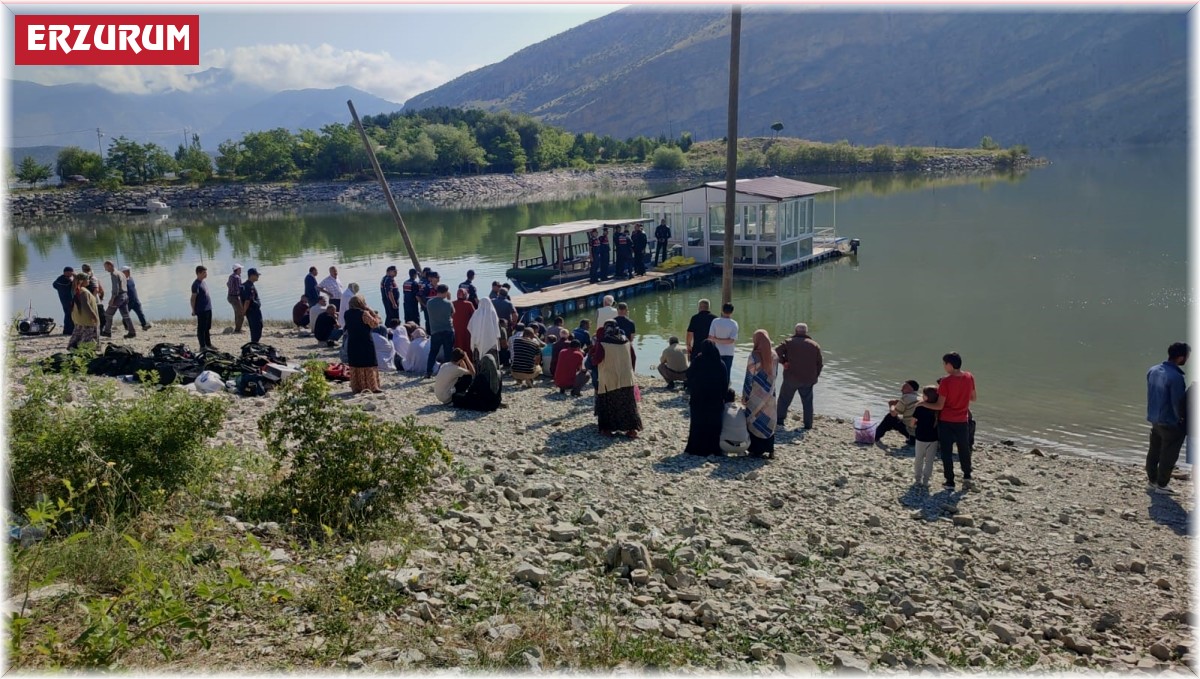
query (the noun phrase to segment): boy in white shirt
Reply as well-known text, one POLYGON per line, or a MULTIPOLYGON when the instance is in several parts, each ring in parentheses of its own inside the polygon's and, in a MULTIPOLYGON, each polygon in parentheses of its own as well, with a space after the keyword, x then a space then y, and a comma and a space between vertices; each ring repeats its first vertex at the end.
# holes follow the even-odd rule
POLYGON ((727 376, 731 374, 736 342, 738 337, 738 323, 731 318, 735 306, 728 303, 722 306, 721 316, 711 321, 709 339, 715 343, 727 370, 727 376))

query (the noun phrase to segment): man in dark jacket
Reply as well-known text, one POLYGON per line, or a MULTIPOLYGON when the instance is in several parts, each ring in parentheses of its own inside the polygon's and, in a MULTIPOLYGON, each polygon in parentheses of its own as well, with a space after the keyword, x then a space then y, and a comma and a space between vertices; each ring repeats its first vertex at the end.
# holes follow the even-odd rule
POLYGON ((630 277, 629 272, 632 256, 632 242, 626 227, 620 227, 620 230, 616 231, 613 240, 616 256, 616 270, 615 277, 623 279, 630 277))
POLYGON ((420 282, 418 279, 418 271, 414 268, 410 268, 409 273, 409 278, 404 282, 402 287, 404 318, 404 322, 420 323, 419 307, 417 296, 420 286, 420 282))
POLYGON ((782 427, 786 421, 786 415, 794 395, 799 391, 802 403, 804 429, 811 429, 813 425, 813 389, 823 368, 823 358, 820 346, 808 335, 808 325, 800 322, 795 327, 793 336, 776 347, 775 351, 783 367, 783 378, 778 398, 777 426, 782 427))
POLYGON ((385 322, 399 318, 399 313, 400 301, 398 298, 398 287, 395 280, 398 272, 397 267, 393 265, 386 268, 385 276, 381 280, 380 286, 381 296, 385 313, 385 322))
POLYGON ((658 265, 667 259, 667 250, 668 242, 671 237, 671 229, 667 225, 664 217, 656 228, 654 233, 656 245, 653 261, 653 265, 658 265))
POLYGON ((74 324, 71 318, 71 309, 73 297, 73 285, 74 271, 73 267, 68 266, 64 267, 62 275, 55 279, 52 284, 58 295, 64 313, 63 334, 68 336, 72 334, 74 330, 74 324))
POLYGON ((633 233, 630 236, 632 246, 633 266, 634 273, 639 276, 644 275, 646 271, 645 266, 645 253, 648 243, 648 239, 643 229, 643 227, 641 223, 635 225, 633 233))
POLYGON ((594 283, 599 282, 600 278, 601 263, 599 251, 600 249, 600 239, 596 229, 592 229, 588 235, 590 263, 589 276, 589 282, 594 283))

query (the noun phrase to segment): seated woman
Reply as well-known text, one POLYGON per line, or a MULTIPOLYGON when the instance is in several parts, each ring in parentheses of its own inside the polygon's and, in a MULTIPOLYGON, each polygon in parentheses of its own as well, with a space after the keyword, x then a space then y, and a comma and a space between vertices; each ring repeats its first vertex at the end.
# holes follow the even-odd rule
POLYGON ((391 334, 391 339, 394 350, 394 365, 397 372, 404 370, 404 358, 407 354, 410 345, 409 328, 396 317, 386 322, 391 334))
POLYGON ((495 411, 500 407, 502 400, 501 378, 497 360, 491 353, 485 353, 480 360, 478 368, 466 391, 452 394, 453 404, 457 407, 465 409, 487 412, 495 411))
POLYGON ((719 444, 722 453, 727 455, 744 453, 749 449, 751 442, 745 411, 736 402, 736 395, 733 389, 728 389, 724 398, 725 408, 722 419, 722 425, 719 444))
POLYGON ((451 351, 450 361, 440 364, 433 385, 433 390, 436 397, 442 404, 450 404, 454 395, 466 392, 472 382, 472 378, 475 374, 475 367, 462 349, 456 348, 451 351))
POLYGON ((396 370, 395 359, 396 355, 394 346, 386 328, 381 326, 372 331, 372 338, 377 359, 378 369, 383 372, 392 372, 396 370))
POLYGON ((430 341, 421 327, 412 327, 410 334, 410 342, 407 352, 403 358, 403 363, 408 373, 424 372, 430 350, 430 341))

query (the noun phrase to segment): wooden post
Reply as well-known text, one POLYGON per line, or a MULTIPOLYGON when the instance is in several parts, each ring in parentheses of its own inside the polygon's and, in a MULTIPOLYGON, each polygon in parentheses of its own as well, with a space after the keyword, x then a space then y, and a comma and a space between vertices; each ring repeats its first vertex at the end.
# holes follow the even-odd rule
POLYGON ((387 203, 395 220, 411 259, 413 266, 418 272, 423 270, 405 224, 372 147, 351 100, 346 100, 355 125, 359 133, 374 171, 380 183, 387 203))
POLYGON ((733 5, 731 19, 731 33, 727 131, 726 182, 724 249, 722 272, 722 304, 731 303, 732 297, 734 233, 733 231, 736 203, 736 178, 737 160, 740 42, 741 10, 740 5, 733 5))

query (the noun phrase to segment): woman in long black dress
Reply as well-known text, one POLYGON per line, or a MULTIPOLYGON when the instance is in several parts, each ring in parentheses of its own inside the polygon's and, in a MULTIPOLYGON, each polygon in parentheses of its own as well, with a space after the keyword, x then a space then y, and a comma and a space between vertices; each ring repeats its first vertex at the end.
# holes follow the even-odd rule
POLYGON ((689 431, 685 452, 696 455, 716 455, 721 453, 720 442, 725 395, 729 387, 729 379, 715 343, 706 339, 702 343, 687 372, 687 382, 690 395, 689 405, 690 413, 689 431))
POLYGON ((381 393, 378 374, 378 367, 374 341, 371 335, 373 327, 379 327, 380 321, 379 316, 369 309, 364 298, 360 295, 355 295, 349 299, 348 309, 345 314, 345 338, 348 358, 347 362, 350 368, 350 386, 353 394, 357 394, 366 391, 381 393))
POLYGON ((452 402, 456 407, 473 410, 488 412, 496 411, 500 406, 502 401, 501 377, 496 357, 491 353, 485 353, 480 360, 476 373, 465 393, 456 393, 452 395, 452 402))

